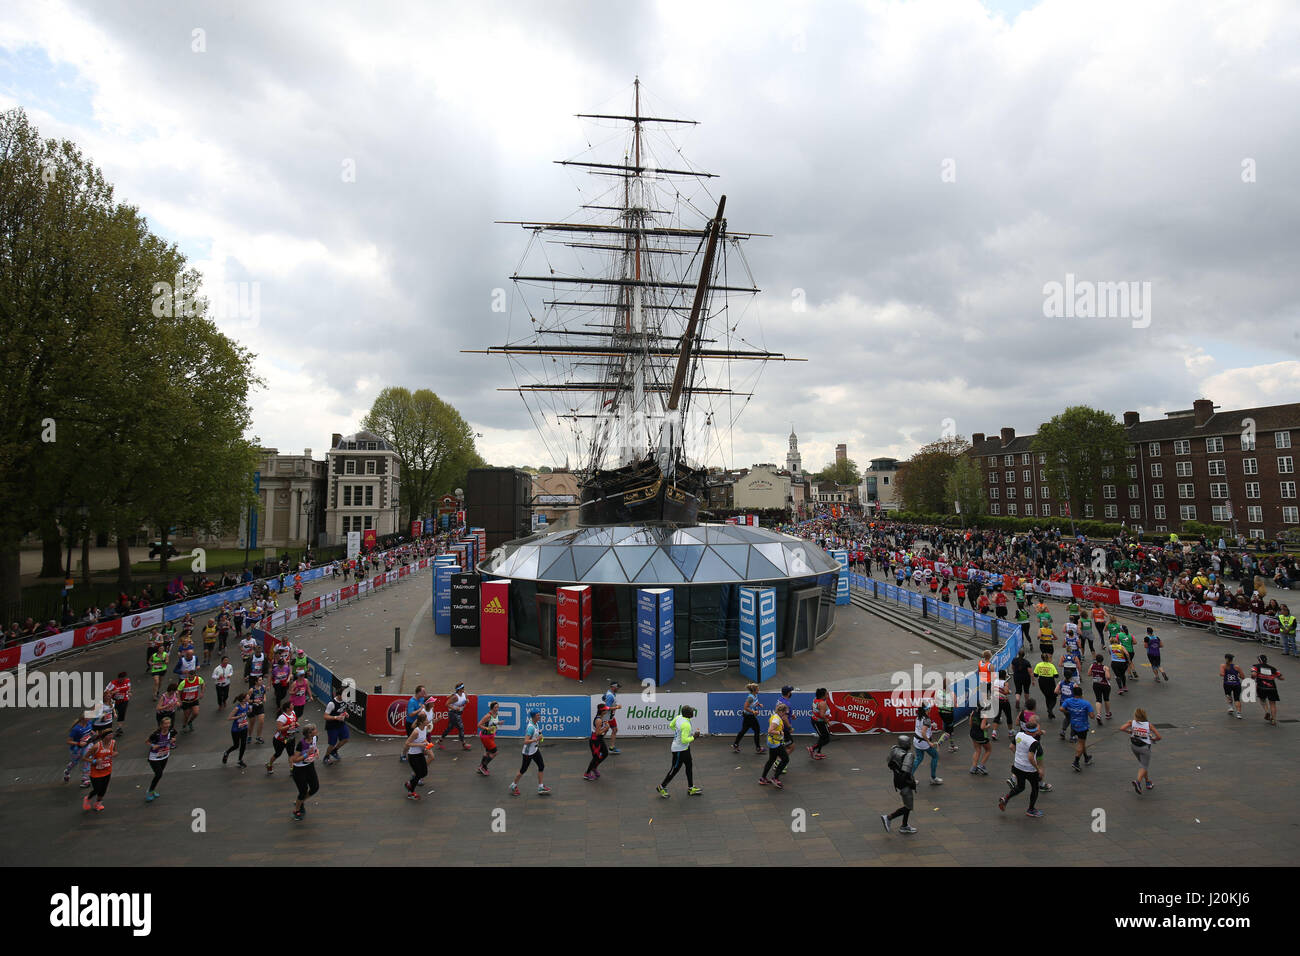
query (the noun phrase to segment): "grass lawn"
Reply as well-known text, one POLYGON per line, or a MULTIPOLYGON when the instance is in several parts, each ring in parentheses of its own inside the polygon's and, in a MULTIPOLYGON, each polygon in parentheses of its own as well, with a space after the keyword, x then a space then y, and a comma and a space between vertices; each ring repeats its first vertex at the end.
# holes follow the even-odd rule
MULTIPOLYGON (((206 549, 206 562, 208 570, 221 569, 242 568, 245 553, 243 549, 206 549)), ((168 560, 168 574, 180 573, 187 578, 195 573, 192 569, 193 560, 192 549, 186 550, 178 548, 180 554, 168 560)), ((132 572, 156 573, 160 570, 158 559, 132 564, 132 572)), ((250 567, 263 559, 263 552, 261 548, 250 550, 248 557, 250 567)))

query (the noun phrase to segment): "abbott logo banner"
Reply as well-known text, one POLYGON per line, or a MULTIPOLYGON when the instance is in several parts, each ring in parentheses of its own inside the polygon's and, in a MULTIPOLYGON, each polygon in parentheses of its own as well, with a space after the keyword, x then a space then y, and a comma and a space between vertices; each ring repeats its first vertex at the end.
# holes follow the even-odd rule
MULTIPOLYGON (((544 737, 561 738, 586 738, 590 732, 592 714, 588 698, 581 696, 504 696, 490 698, 498 702, 498 735, 522 737, 527 724, 529 711, 539 710, 539 726, 544 737)), ((483 697, 483 707, 487 705, 488 697, 483 697)))

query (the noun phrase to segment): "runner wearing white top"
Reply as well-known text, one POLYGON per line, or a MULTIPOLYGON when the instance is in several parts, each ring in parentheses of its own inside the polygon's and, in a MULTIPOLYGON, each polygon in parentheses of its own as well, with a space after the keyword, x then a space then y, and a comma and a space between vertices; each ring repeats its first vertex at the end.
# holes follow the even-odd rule
POLYGON ((462 714, 468 703, 468 698, 464 691, 465 686, 463 682, 456 684, 453 694, 448 696, 448 723, 438 742, 438 749, 444 749, 443 741, 454 729, 457 733, 463 750, 471 750, 472 746, 465 741, 462 714))
POLYGON ((529 712, 529 720, 526 726, 524 744, 522 751, 523 758, 520 769, 511 784, 508 791, 513 797, 520 794, 518 783, 531 764, 536 763, 538 770, 538 786, 537 791, 539 795, 549 794, 552 789, 544 785, 543 779, 544 771, 544 760, 539 748, 543 738, 539 725, 540 711, 534 710, 529 712))
POLYGON ((1132 719, 1119 728, 1121 732, 1126 731, 1130 734, 1132 751, 1139 764, 1138 779, 1131 781, 1135 791, 1140 795, 1145 791, 1153 789, 1154 785, 1149 778, 1149 768, 1151 745, 1162 738, 1158 731, 1147 719, 1147 715, 1143 708, 1137 708, 1132 719))
POLYGON ((408 763, 412 772, 411 779, 404 784, 409 800, 419 800, 420 796, 418 790, 428 772, 427 754, 431 749, 429 738, 430 723, 425 711, 416 711, 414 726, 405 743, 408 763))
POLYGON ((224 708, 228 697, 234 667, 230 663, 229 658, 223 656, 220 664, 215 667, 212 673, 212 678, 216 687, 218 711, 214 711, 214 716, 220 717, 220 708, 224 708))
POLYGON ((1011 790, 999 799, 999 809, 1005 811, 1008 801, 1028 786, 1030 790, 1030 801, 1026 816, 1037 818, 1044 814, 1035 807, 1040 789, 1039 783, 1041 775, 1039 762, 1042 752, 1040 740, 1041 733, 1036 722, 1026 724, 1025 729, 1017 733, 1014 739, 1015 753, 1013 768, 1015 783, 1011 790))
POLYGON ((933 730, 933 723, 926 712, 926 702, 921 702, 918 706, 918 712, 915 723, 913 744, 916 754, 911 772, 915 775, 917 769, 928 754, 931 761, 931 785, 941 785, 943 781, 937 774, 939 759, 938 749, 931 744, 931 737, 933 730))

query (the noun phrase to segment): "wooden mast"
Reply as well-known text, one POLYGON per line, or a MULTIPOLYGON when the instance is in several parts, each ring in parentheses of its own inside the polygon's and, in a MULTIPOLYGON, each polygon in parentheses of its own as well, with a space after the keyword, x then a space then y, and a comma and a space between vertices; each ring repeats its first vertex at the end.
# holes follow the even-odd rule
POLYGON ((726 199, 724 194, 720 200, 716 214, 710 225, 709 235, 699 279, 696 288, 690 319, 681 341, 675 373, 667 409, 672 412, 678 408, 684 384, 693 342, 695 335, 706 292, 709 287, 712 268, 718 238, 722 225, 726 199))

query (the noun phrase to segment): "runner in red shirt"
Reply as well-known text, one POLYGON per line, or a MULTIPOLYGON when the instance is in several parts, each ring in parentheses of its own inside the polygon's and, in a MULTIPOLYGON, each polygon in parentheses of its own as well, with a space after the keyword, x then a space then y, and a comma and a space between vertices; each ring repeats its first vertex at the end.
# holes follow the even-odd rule
POLYGON ((118 674, 116 679, 107 685, 106 690, 112 693, 113 700, 116 716, 117 728, 115 736, 119 737, 123 735, 128 703, 131 695, 131 683, 126 671, 122 671, 118 674))

